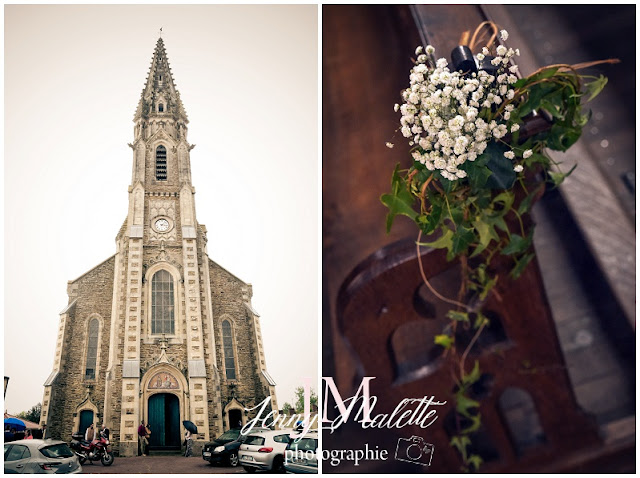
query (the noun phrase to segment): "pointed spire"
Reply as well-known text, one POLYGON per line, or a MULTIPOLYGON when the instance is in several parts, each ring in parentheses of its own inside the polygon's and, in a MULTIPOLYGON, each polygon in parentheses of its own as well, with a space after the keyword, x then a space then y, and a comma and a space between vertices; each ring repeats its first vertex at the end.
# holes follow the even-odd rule
POLYGON ((160 37, 157 41, 148 75, 141 96, 135 115, 134 121, 142 117, 147 118, 152 115, 173 116, 174 119, 179 120, 186 124, 188 121, 187 116, 174 82, 166 53, 163 39, 160 37))

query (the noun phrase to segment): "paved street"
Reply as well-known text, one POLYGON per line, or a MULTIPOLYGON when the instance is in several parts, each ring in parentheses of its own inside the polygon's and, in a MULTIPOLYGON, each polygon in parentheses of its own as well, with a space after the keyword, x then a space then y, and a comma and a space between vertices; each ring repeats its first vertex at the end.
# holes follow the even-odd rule
POLYGON ((245 473, 244 469, 240 466, 234 468, 226 466, 213 466, 206 462, 199 456, 195 456, 187 458, 179 455, 171 456, 152 456, 141 457, 116 457, 112 466, 103 466, 98 460, 92 464, 86 463, 83 467, 83 473, 92 474, 203 474, 232 473, 245 473))

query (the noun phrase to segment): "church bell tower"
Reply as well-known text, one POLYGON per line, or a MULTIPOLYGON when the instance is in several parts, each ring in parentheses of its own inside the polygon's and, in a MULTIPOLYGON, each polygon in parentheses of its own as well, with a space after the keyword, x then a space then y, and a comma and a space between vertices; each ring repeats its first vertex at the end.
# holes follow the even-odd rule
MULTIPOLYGON (((129 188, 129 209, 125 228, 118 236, 118 254, 121 258, 114 285, 114 313, 123 316, 122 382, 120 390, 113 390, 112 394, 119 397, 123 408, 120 420, 120 453, 133 454, 137 444, 137 428, 142 420, 165 430, 154 430, 157 437, 161 431, 165 435, 157 446, 169 446, 181 437, 179 430, 166 430, 175 426, 164 417, 153 423, 155 414, 179 415, 199 425, 202 440, 209 440, 208 402, 220 408, 218 400, 210 400, 209 394, 219 387, 207 387, 207 367, 205 363, 205 334, 210 343, 208 348, 214 349, 215 343, 210 313, 212 309, 207 266, 206 229, 196 223, 194 197, 195 191, 191 183, 190 151, 193 147, 187 140, 187 116, 175 85, 162 38, 157 42, 146 82, 134 116, 133 166, 131 184, 129 188), (117 303, 125 306, 116 312, 117 303)), ((219 383, 218 370, 212 359, 208 370, 215 385, 219 383)), ((118 347, 111 350, 112 364, 117 364, 118 347)))
POLYGON ((180 450, 186 419, 197 425, 193 452, 197 454, 201 446, 228 429, 244 425, 255 416, 257 404, 268 403, 267 411, 276 410, 275 383, 267 372, 258 313, 251 306, 252 288, 208 257, 206 228, 196 220, 189 152, 194 148, 187 140, 188 120, 170 68, 162 38, 157 41, 151 65, 134 117, 132 172, 127 217, 116 236, 116 253, 67 285, 69 302, 61 313, 53 369, 45 384, 41 422, 47 424, 52 437, 67 440, 75 432, 83 433, 92 424, 110 428, 113 448, 121 457, 138 455, 138 428, 142 421, 151 426, 151 450, 180 450))

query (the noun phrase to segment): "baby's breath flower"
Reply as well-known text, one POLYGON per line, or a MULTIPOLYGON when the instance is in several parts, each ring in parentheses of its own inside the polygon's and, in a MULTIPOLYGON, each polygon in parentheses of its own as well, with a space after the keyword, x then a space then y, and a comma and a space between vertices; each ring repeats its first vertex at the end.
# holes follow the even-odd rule
POLYGON ((390 142, 386 142, 386 147, 390 149, 392 149, 394 146, 394 144, 390 142))
MULTIPOLYGON (((409 87, 402 92, 403 104, 394 106, 394 111, 401 111, 400 123, 402 135, 408 139, 410 147, 416 145, 412 154, 414 162, 423 164, 430 171, 439 170, 443 179, 454 181, 467 177, 467 172, 459 168, 466 162, 472 162, 485 151, 490 142, 504 137, 510 132, 507 123, 515 105, 508 104, 501 115, 495 116, 495 106, 513 98, 515 94, 509 84, 517 70, 508 66, 514 50, 501 47, 492 62, 497 67, 494 75, 483 71, 467 75, 450 70, 446 58, 437 59, 433 56, 434 48, 429 46, 416 48, 417 62, 410 72, 409 87), (494 119, 490 121, 482 119, 483 115, 494 119)), ((475 57, 483 61, 490 53, 486 47, 475 57)), ((518 127, 510 125, 512 132, 518 127)), ((509 152, 512 160, 515 156, 513 152, 509 152)), ((387 147, 393 147, 392 143, 387 143, 387 147)))
POLYGON ((513 170, 517 173, 522 172, 523 170, 523 166, 521 165, 518 165, 514 166, 513 170))
POLYGON ((508 151, 504 153, 504 157, 506 157, 508 159, 514 159, 515 155, 516 154, 512 151, 508 151))
POLYGON ((482 52, 485 56, 490 54, 490 53, 487 47, 483 47, 482 50, 482 52))
POLYGON ((447 67, 448 63, 446 59, 445 58, 441 58, 436 61, 436 67, 439 69, 443 69, 447 67))
POLYGON ((502 41, 506 41, 508 38, 508 32, 505 30, 501 30, 500 33, 501 39, 502 41))
POLYGON ((528 158, 532 156, 533 152, 531 149, 526 149, 523 154, 523 158, 527 159, 528 158))
POLYGON ((394 112, 398 112, 399 108, 399 104, 396 103, 394 106, 394 112))
POLYGON ((512 133, 518 131, 520 128, 519 123, 518 125, 517 123, 512 125, 510 130, 512 133))
POLYGON ((496 49, 497 54, 500 56, 505 56, 506 52, 507 54, 507 49, 505 46, 501 45, 499 45, 496 49))

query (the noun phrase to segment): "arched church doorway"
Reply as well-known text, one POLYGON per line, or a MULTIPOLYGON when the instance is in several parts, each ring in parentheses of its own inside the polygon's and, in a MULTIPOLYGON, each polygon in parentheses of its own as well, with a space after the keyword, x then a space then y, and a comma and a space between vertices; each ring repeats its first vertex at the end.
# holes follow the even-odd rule
POLYGON ((86 430, 94 421, 94 415, 93 411, 89 410, 82 410, 80 413, 79 428, 78 432, 84 435, 86 430))
POLYGON ((151 431, 151 435, 149 439, 151 449, 161 450, 176 449, 180 449, 181 440, 180 429, 179 399, 176 395, 168 393, 159 393, 150 396, 148 402, 148 421, 151 431))
POLYGON ((235 428, 242 427, 242 411, 238 409, 231 409, 228 411, 229 421, 229 428, 235 428))

